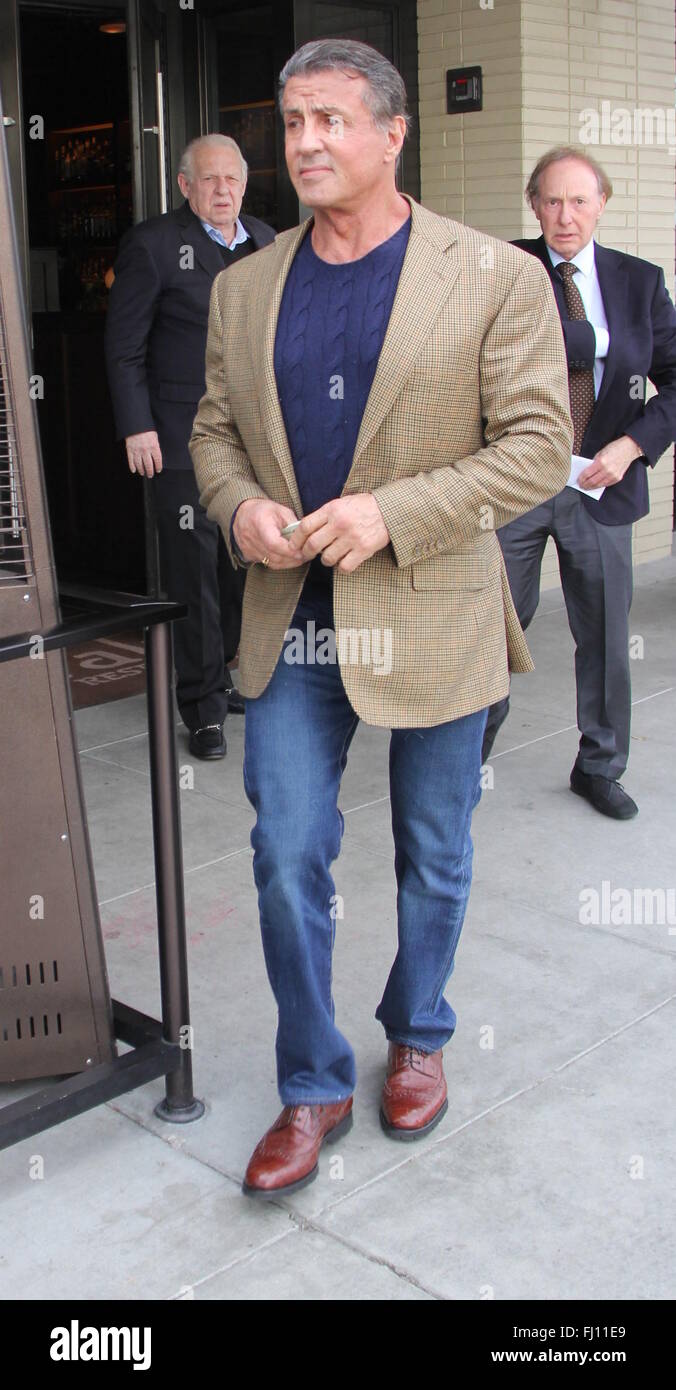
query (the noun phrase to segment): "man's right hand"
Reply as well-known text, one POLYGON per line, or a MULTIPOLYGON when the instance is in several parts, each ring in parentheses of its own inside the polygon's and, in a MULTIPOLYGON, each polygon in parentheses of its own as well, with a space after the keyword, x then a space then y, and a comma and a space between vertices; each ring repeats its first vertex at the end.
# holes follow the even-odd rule
POLYGON ((126 437, 125 442, 127 455, 130 471, 151 478, 156 473, 161 472, 163 467, 162 456, 157 433, 153 431, 146 431, 126 437))
POLYGON ((301 558, 298 551, 293 551, 287 539, 281 536, 281 529, 297 518, 292 510, 288 507, 268 499, 249 498, 240 504, 237 510, 233 526, 234 538, 245 561, 250 562, 261 562, 267 556, 270 570, 277 570, 299 567, 305 563, 301 558))

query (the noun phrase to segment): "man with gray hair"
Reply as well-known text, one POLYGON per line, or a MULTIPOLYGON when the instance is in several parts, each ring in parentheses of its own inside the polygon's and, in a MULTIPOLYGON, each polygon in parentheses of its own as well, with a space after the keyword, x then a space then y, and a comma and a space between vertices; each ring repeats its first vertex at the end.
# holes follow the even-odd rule
MULTIPOLYGON (((586 150, 560 145, 540 157, 529 179, 525 196, 541 225, 542 236, 514 243, 540 261, 550 277, 560 315, 567 355, 575 457, 586 460, 577 479, 581 492, 572 486, 499 530, 512 593, 521 624, 526 630, 538 607, 541 561, 550 535, 556 546, 567 615, 574 640, 579 748, 570 776, 570 788, 607 817, 623 821, 635 817, 639 808, 618 780, 627 766, 630 745, 631 693, 628 619, 632 600, 632 525, 649 512, 648 471, 676 437, 676 315, 661 268, 645 260, 596 244, 595 233, 613 188, 603 168, 586 150), (656 394, 647 400, 647 381, 656 386, 656 394)), ((506 697, 489 709, 482 756, 485 763, 510 704, 506 697)))
POLYGON ((185 200, 182 208, 138 224, 124 236, 118 255, 108 311, 105 340, 107 368, 118 437, 124 439, 130 472, 152 480, 154 508, 158 531, 162 581, 170 599, 188 605, 188 616, 174 627, 174 647, 179 711, 190 732, 190 750, 196 757, 210 759, 225 756, 223 726, 228 709, 242 712, 243 706, 228 669, 238 647, 243 582, 233 569, 219 530, 200 506, 188 444, 197 404, 204 390, 204 363, 210 291, 217 274, 273 240, 274 231, 258 219, 240 214, 248 169, 238 145, 230 137, 213 133, 190 142, 179 164, 178 183, 185 200))
POLYGON ((339 852, 343 821, 337 802, 342 772, 359 719, 391 729, 389 768, 397 886, 398 950, 376 1015, 389 1043, 380 1122, 390 1140, 410 1142, 430 1133, 448 1108, 441 1049, 454 1033, 455 1015, 445 996, 472 881, 471 817, 480 792, 480 753, 486 706, 507 692, 508 669, 531 670, 492 529, 559 491, 568 474, 571 435, 563 345, 553 295, 543 268, 511 247, 429 211, 397 191, 394 173, 407 129, 405 89, 398 73, 378 51, 355 41, 310 42, 291 57, 280 77, 288 170, 298 195, 314 216, 218 282, 212 294, 207 351, 207 390, 197 413, 190 447, 202 500, 223 530, 236 563, 247 567, 239 678, 246 701, 244 781, 257 817, 252 839, 265 962, 278 1007, 277 1074, 283 1112, 253 1151, 243 1189, 258 1200, 287 1194, 316 1176, 319 1150, 350 1128, 356 1075, 354 1052, 336 1024, 331 981, 337 898, 329 869, 339 852), (315 649, 316 629, 335 630, 335 659, 329 641, 315 649), (344 640, 354 633, 371 637, 368 645, 344 640), (294 659, 299 630, 306 659, 294 659))

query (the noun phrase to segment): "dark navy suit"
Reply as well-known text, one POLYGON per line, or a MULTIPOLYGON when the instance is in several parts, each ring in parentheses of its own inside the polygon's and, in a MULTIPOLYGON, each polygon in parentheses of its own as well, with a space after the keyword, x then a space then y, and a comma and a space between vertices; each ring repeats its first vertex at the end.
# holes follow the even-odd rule
POLYGON ((151 492, 158 531, 163 584, 170 598, 188 604, 188 618, 175 626, 174 639, 178 706, 185 723, 192 729, 224 721, 227 710, 228 667, 238 646, 244 573, 233 570, 219 529, 201 507, 188 444, 198 403, 205 390, 205 354, 210 294, 215 277, 231 263, 273 241, 275 232, 259 219, 239 214, 250 239, 230 252, 211 239, 186 201, 180 209, 138 224, 123 236, 115 266, 115 278, 110 295, 105 337, 107 369, 118 439, 146 431, 157 431, 164 469, 152 479, 151 492))
MULTIPOLYGON (((538 605, 541 560, 549 535, 555 540, 568 619, 575 640, 578 719, 581 736, 577 765, 582 772, 617 779, 626 768, 629 746, 631 702, 628 644, 628 617, 632 597, 631 524, 649 512, 647 471, 676 437, 676 311, 666 289, 663 270, 645 260, 595 244, 595 265, 611 338, 599 393, 579 451, 590 460, 601 448, 624 435, 632 437, 643 456, 631 463, 623 478, 595 500, 570 488, 498 531, 515 604, 524 629, 530 622, 538 605), (647 380, 657 388, 657 395, 645 402, 647 380)), ((596 338, 591 322, 569 320, 562 281, 551 262, 543 236, 513 243, 541 260, 551 279, 562 323, 569 369, 594 368, 596 338)), ((485 761, 510 705, 506 699, 489 710, 483 755, 485 761)))

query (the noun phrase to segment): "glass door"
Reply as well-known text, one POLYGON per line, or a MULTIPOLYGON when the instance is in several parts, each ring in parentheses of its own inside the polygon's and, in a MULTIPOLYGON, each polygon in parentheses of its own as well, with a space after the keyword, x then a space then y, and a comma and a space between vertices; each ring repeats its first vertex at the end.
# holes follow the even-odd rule
POLYGON ((22 258, 31 337, 33 377, 55 560, 60 583, 145 591, 147 582, 144 501, 138 480, 130 475, 122 446, 117 444, 104 364, 103 340, 108 290, 120 239, 132 222, 132 153, 130 145, 128 9, 122 0, 72 0, 56 5, 40 0, 9 0, 0 7, 0 76, 8 125, 4 126, 12 170, 12 195, 22 258))
MULTIPOLYGON (((169 139, 166 86, 167 70, 165 16, 151 0, 128 0, 129 30, 129 67, 132 165, 132 196, 135 223, 168 211, 171 206, 169 139)), ((154 516, 152 480, 142 479, 141 486, 143 492, 146 569, 146 592, 156 598, 161 592, 158 540, 154 516)), ((134 479, 137 488, 140 480, 134 479)))
POLYGON ((19 26, 17 0, 5 0, 0 6, 0 92, 2 96, 3 123, 10 177, 10 192, 14 213, 24 289, 28 300, 28 249, 27 212, 25 190, 23 121, 21 101, 19 26))
POLYGON ((166 20, 152 0, 128 0, 129 20, 129 67, 132 140, 132 192, 135 222, 167 211, 170 206, 167 102, 166 97, 166 20))

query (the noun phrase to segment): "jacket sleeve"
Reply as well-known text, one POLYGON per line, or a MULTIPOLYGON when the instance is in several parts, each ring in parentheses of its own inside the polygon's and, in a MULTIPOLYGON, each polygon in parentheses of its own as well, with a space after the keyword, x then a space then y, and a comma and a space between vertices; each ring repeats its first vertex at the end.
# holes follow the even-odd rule
POLYGON ((118 440, 156 428, 152 413, 146 370, 147 345, 161 292, 161 280, 151 250, 133 227, 123 238, 114 268, 115 278, 110 292, 105 329, 105 360, 118 440))
POLYGON ((423 547, 438 554, 449 553, 524 513, 560 492, 569 477, 572 439, 566 357, 558 312, 548 275, 534 257, 524 257, 483 339, 478 363, 485 446, 472 455, 409 478, 397 479, 373 491, 390 534, 397 565, 405 566, 420 558, 423 547))
POLYGON ((227 395, 223 365, 223 318, 220 299, 219 280, 224 281, 227 276, 218 276, 211 292, 206 354, 206 391, 199 404, 189 445, 202 504, 207 510, 209 517, 220 525, 234 568, 244 567, 233 545, 231 522, 235 511, 241 502, 249 498, 266 498, 266 494, 259 485, 240 436, 227 395))
POLYGON ((651 315, 653 338, 653 352, 648 376, 658 393, 645 403, 635 421, 631 422, 626 431, 639 447, 650 465, 654 466, 663 452, 676 438, 676 310, 666 288, 663 271, 657 267, 656 285, 651 304, 651 315))

